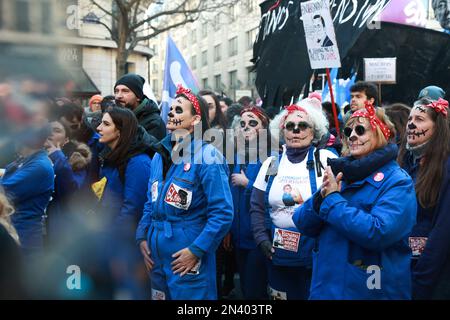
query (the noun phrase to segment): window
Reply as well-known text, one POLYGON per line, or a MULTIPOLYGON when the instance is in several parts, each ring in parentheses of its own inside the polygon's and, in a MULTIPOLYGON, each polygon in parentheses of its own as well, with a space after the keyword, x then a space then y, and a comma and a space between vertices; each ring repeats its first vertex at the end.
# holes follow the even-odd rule
POLYGON ((193 70, 197 68, 197 59, 196 55, 193 55, 191 58, 191 67, 193 70))
POLYGON ((204 78, 203 80, 202 78, 202 88, 204 89, 208 89, 209 85, 208 84, 208 78, 204 78))
POLYGON ((203 38, 207 37, 207 33, 208 27, 207 23, 203 23, 202 26, 202 38, 203 38))
POLYGON ((155 61, 152 65, 152 74, 154 74, 158 73, 158 65, 155 61))
POLYGON ((125 73, 135 73, 136 71, 136 64, 132 62, 126 62, 125 67, 125 73))
POLYGON ((192 43, 195 44, 197 40, 196 33, 196 29, 195 29, 193 30, 192 31, 192 43))
POLYGON ((229 16, 230 22, 232 22, 236 20, 236 7, 233 5, 232 4, 229 8, 229 16))
POLYGON ((251 72, 252 68, 247 68, 247 72, 248 86, 250 87, 254 87, 256 78, 256 72, 252 71, 251 72))
POLYGON ((230 57, 236 55, 238 53, 237 42, 237 37, 235 37, 229 40, 229 55, 230 57))
POLYGON ((246 32, 247 40, 247 50, 249 50, 253 48, 254 43, 256 39, 257 32, 257 28, 251 30, 246 32))
POLYGON ((229 72, 229 88, 232 89, 236 89, 237 87, 237 72, 236 70, 234 71, 229 72))
POLYGON ((206 50, 202 52, 201 61, 202 59, 202 66, 206 66, 208 64, 207 57, 207 52, 206 50))
POLYGON ((15 3, 15 10, 16 24, 15 29, 18 31, 29 32, 30 30, 29 6, 29 2, 26 0, 17 0, 15 3))
POLYGON ((218 31, 220 28, 220 14, 216 14, 214 18, 213 25, 213 27, 214 31, 218 31))
POLYGON ((221 91, 222 90, 221 85, 221 75, 219 74, 220 75, 215 75, 214 78, 215 88, 213 88, 217 91, 221 91))
POLYGON ((254 10, 255 6, 255 1, 253 0, 246 0, 245 2, 245 6, 247 10, 248 13, 252 12, 254 10))
POLYGON ((221 60, 221 45, 219 44, 214 47, 214 61, 217 62, 221 60))
POLYGON ((156 79, 153 80, 153 84, 152 91, 155 92, 159 92, 158 84, 158 80, 156 79))

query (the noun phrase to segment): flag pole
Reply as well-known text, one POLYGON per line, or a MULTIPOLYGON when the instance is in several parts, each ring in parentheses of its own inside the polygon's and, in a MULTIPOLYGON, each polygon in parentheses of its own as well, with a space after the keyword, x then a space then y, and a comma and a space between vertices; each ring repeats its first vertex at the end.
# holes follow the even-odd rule
POLYGON ((330 74, 329 68, 326 68, 327 79, 330 92, 330 94, 332 105, 333 114, 335 123, 335 127, 338 135, 341 137, 338 118, 337 113, 337 111, 334 98, 333 89, 330 74))

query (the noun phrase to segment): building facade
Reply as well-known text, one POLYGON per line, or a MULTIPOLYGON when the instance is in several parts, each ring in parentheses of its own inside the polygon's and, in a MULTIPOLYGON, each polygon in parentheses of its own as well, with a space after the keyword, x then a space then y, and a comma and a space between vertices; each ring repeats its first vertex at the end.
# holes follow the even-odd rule
MULTIPOLYGON (((251 71, 253 64, 250 60, 253 54, 253 46, 258 30, 260 19, 260 9, 257 0, 244 0, 231 7, 225 8, 215 13, 205 13, 198 21, 170 31, 171 36, 191 69, 198 82, 200 88, 213 90, 220 94, 224 94, 236 100, 243 95, 250 95, 256 98, 257 94, 254 84, 256 74, 251 71)), ((161 97, 163 81, 167 33, 158 36, 150 41, 150 47, 153 48, 155 54, 150 66, 150 77, 153 91, 159 100, 161 97)))
MULTIPOLYGON (((113 87, 116 80, 116 65, 117 47, 108 31, 101 23, 112 27, 111 20, 87 0, 0 0, 0 47, 9 52, 14 56, 16 52, 29 52, 27 58, 22 60, 39 68, 39 64, 34 58, 33 52, 42 52, 42 56, 50 56, 54 54, 55 58, 52 62, 55 66, 59 63, 73 83, 71 89, 75 97, 81 98, 84 103, 94 94, 108 95, 113 93, 113 87)), ((148 80, 152 51, 145 42, 137 46, 127 60, 127 71, 138 73, 148 80)), ((101 0, 97 1, 108 10, 113 10, 112 1, 101 0)), ((47 67, 34 72, 44 74, 49 71, 47 67)), ((30 66, 19 65, 19 69, 30 69, 30 66)), ((8 62, 3 62, 8 67, 8 62)))

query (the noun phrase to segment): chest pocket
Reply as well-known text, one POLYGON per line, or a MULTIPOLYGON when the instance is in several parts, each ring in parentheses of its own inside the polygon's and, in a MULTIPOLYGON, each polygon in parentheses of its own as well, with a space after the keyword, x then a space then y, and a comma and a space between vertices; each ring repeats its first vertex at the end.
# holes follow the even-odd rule
POLYGON ((171 181, 166 193, 164 196, 164 202, 173 207, 182 211, 180 213, 186 212, 190 207, 192 203, 194 187, 195 185, 193 181, 177 177, 174 177, 171 181))

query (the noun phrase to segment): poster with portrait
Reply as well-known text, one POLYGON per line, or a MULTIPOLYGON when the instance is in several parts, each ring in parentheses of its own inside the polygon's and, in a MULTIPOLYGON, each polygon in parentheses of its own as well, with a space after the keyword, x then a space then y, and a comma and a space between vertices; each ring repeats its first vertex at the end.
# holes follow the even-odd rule
POLYGON ((310 0, 312 1, 302 2, 301 5, 302 20, 303 22, 308 53, 312 69, 333 68, 339 68, 341 65, 339 51, 337 43, 332 19, 330 11, 329 0, 310 0))

